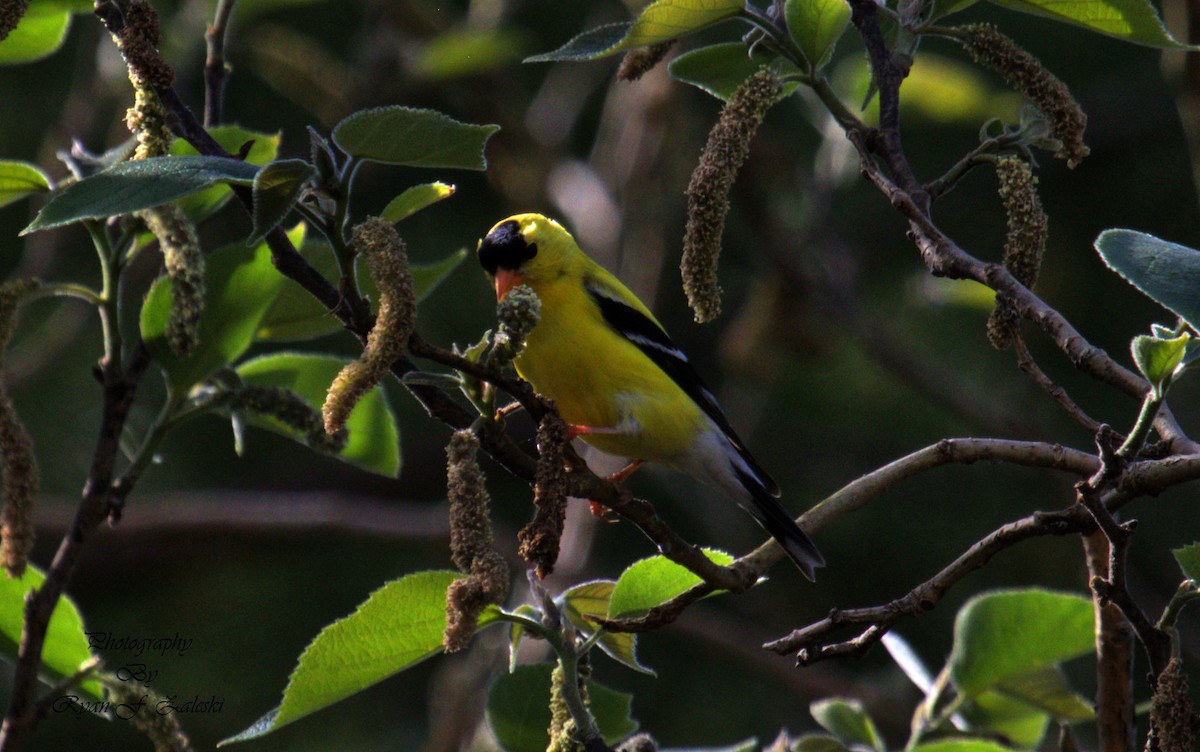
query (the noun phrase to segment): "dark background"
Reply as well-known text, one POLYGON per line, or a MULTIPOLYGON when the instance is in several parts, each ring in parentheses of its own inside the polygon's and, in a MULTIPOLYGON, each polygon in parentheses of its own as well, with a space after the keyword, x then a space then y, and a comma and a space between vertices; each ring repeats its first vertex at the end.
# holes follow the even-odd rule
MULTIPOLYGON (((684 221, 684 187, 720 102, 657 69, 636 85, 614 81, 615 59, 579 64, 520 64, 524 56, 552 49, 587 27, 629 16, 621 2, 243 2, 233 18, 226 120, 283 136, 283 156, 307 156, 306 124, 325 132, 356 109, 388 103, 435 108, 467 122, 498 123, 486 173, 364 167, 355 213, 376 213, 407 185, 437 179, 456 184, 458 193, 400 225, 414 261, 428 262, 475 243, 496 221, 521 210, 561 217, 585 248, 645 298, 714 387, 740 433, 798 512, 874 468, 948 436, 993 436, 1054 441, 1088 451, 1091 439, 983 336, 989 299, 977 285, 930 278, 885 199, 863 180, 843 140, 803 95, 771 111, 734 190, 722 258, 725 315, 712 325, 693 324, 676 272, 684 221)), ((131 500, 124 521, 91 541, 70 591, 95 631, 194 639, 185 656, 104 655, 110 667, 140 662, 161 673, 153 685, 164 694, 223 700, 220 713, 182 718, 199 750, 241 730, 276 704, 296 657, 322 626, 354 609, 376 587, 409 571, 448 567, 442 450, 449 433, 392 382, 386 387, 401 424, 404 468, 397 480, 372 476, 261 431, 250 434, 245 457, 235 457, 228 424, 206 417, 173 436, 131 500)), ((808 702, 834 693, 864 699, 892 744, 902 743, 918 694, 879 648, 865 658, 799 670, 757 646, 838 607, 864 606, 898 597, 1004 521, 1070 504, 1072 478, 1044 471, 981 464, 937 469, 905 483, 815 537, 830 564, 813 587, 784 564, 764 587, 697 605, 674 626, 641 639, 641 658, 660 673, 652 680, 598 658, 596 678, 635 695, 634 716, 666 746, 715 745, 813 728, 808 702)), ((1089 116, 1090 157, 1074 170, 1040 152, 1038 178, 1052 233, 1038 291, 1091 341, 1129 365, 1128 340, 1169 316, 1105 269, 1090 244, 1105 227, 1131 227, 1191 246, 1200 246, 1196 193, 1175 91, 1178 58, 1026 16, 976 7, 963 16, 995 20, 1069 84, 1089 116)), ((38 447, 43 481, 35 562, 46 566, 76 502, 94 442, 101 395, 90 368, 101 352, 98 322, 77 302, 53 300, 28 307, 6 362, 7 382, 38 447)), ((479 638, 469 654, 437 658, 251 745, 256 749, 457 749, 473 737, 486 677, 504 664, 503 636, 498 629, 479 638)), ((78 15, 63 49, 45 60, 0 71, 0 156, 35 162, 57 177, 66 173, 53 154, 77 139, 96 152, 128 138, 121 119, 132 98, 121 60, 98 20, 78 15)), ((930 40, 906 89, 905 143, 920 178, 931 180, 977 142, 978 126, 993 114, 1013 120, 1020 100, 947 41, 930 40)), ((1078 540, 1036 540, 1002 554, 958 588, 932 613, 899 629, 935 672, 949 652, 954 610, 984 588, 1037 585, 1083 593, 1087 582, 1078 540)), ((629 484, 688 539, 741 553, 762 537, 746 515, 708 489, 662 470, 646 470, 629 484)), ((1141 522, 1131 564, 1134 592, 1150 610, 1159 609, 1181 579, 1168 550, 1196 539, 1195 492, 1185 487, 1128 508, 1141 522)), ((0 209, 0 271, 52 280, 99 280, 90 243, 79 227, 18 238, 39 204, 26 201, 0 209)), ((420 309, 420 332, 435 344, 471 343, 493 324, 493 295, 470 258, 420 309)), ((617 574, 653 548, 629 524, 599 525, 575 508, 571 538, 550 588, 617 574)), ((998 261, 1005 226, 991 173, 978 169, 936 206, 935 218, 968 252, 998 261)), ((215 2, 158 2, 180 94, 197 109, 202 102, 203 31, 215 2)), ((1036 331, 1026 330, 1036 358, 1094 418, 1127 430, 1138 403, 1081 375, 1036 331)), ((61 714, 42 723, 34 749, 122 749, 148 746, 121 723, 61 714)), ((531 513, 529 490, 489 464, 500 548, 517 565, 515 532, 531 513)), ((830 67, 850 104, 862 99, 863 50, 851 32, 830 67)), ((250 224, 232 205, 202 228, 209 249, 244 234, 250 224)), ((1185 430, 1195 430, 1199 384, 1184 378, 1169 400, 1185 430)), ((127 312, 132 318, 157 261, 143 259, 126 285, 127 312)), ((144 430, 158 409, 153 375, 131 425, 144 430)), ((292 349, 355 352, 353 338, 337 334, 292 349)), ((684 43, 735 39, 745 30, 729 23, 684 43)), ((1088 692, 1089 668, 1081 663, 1072 676, 1088 692)), ((519 577, 512 604, 526 596, 519 577)))

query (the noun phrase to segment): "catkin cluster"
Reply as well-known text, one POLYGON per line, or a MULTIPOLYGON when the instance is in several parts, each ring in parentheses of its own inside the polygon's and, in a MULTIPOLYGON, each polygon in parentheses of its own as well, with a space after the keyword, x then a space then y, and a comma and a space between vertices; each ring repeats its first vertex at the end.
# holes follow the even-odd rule
MULTIPOLYGON (((39 476, 32 440, 19 418, 0 379, 0 473, 0 493, 3 499, 3 508, 0 512, 0 559, 10 577, 19 577, 24 573, 34 541, 32 510, 33 500, 38 490, 39 476)), ((34 279, 17 279, 0 286, 0 376, 3 372, 3 354, 12 338, 15 329, 17 308, 21 300, 40 285, 34 279)))
POLYGON ((16 28, 29 6, 29 0, 8 0, 0 4, 0 41, 2 41, 16 28))
POLYGON ((674 44, 674 40, 670 40, 628 51, 623 58, 616 75, 619 80, 631 82, 636 81, 657 66, 666 56, 674 44))
POLYGON ((177 713, 159 711, 168 700, 140 682, 119 680, 116 676, 101 676, 109 690, 108 701, 120 718, 129 721, 153 743, 155 752, 190 752, 194 749, 179 722, 177 713))
POLYGON ((1195 731, 1193 724, 1194 713, 1187 680, 1179 658, 1172 658, 1157 679, 1155 690, 1151 700, 1150 725, 1152 739, 1148 739, 1147 749, 1155 748, 1164 752, 1190 752, 1194 749, 1195 731))
MULTIPOLYGON (((996 170, 999 181, 999 192, 1006 214, 1007 231, 1002 260, 1004 266, 1025 287, 1032 288, 1036 282, 1044 255, 1048 234, 1048 221, 1036 189, 1037 181, 1028 163, 1019 157, 1007 156, 996 161, 996 170)), ((1011 344, 1015 313, 1008 304, 998 298, 996 306, 988 320, 987 330, 990 343, 999 350, 1011 344)))
POLYGON ((1052 136, 1061 143, 1055 156, 1066 161, 1069 167, 1075 167, 1090 151, 1083 141, 1087 118, 1065 84, 1045 68, 1038 59, 1017 45, 1013 40, 1002 34, 992 24, 972 24, 960 28, 962 35, 961 40, 972 60, 995 71, 1012 87, 1032 102, 1048 119, 1052 136))
POLYGON ((275 419, 304 436, 309 447, 325 453, 334 454, 345 448, 348 438, 348 432, 345 428, 333 435, 326 433, 321 414, 297 394, 287 389, 275 387, 243 386, 235 392, 230 402, 232 410, 267 416, 275 419))
POLYGON ((468 576, 454 581, 447 590, 447 623, 443 644, 446 652, 456 652, 466 647, 474 633, 479 615, 487 605, 501 603, 508 594, 509 574, 507 563, 492 547, 493 538, 490 517, 490 498, 483 473, 477 462, 479 442, 472 430, 460 430, 453 435, 447 447, 447 488, 450 505, 451 549, 452 562, 468 576))
POLYGON ((736 176, 748 156, 751 142, 767 111, 777 100, 781 90, 781 82, 775 74, 764 67, 741 83, 730 97, 710 134, 687 188, 688 210, 681 265, 684 290, 698 322, 711 321, 720 314, 720 288, 716 276, 725 219, 729 208, 729 195, 736 176))
POLYGON ((352 229, 351 248, 365 258, 370 273, 380 293, 375 323, 360 357, 343 368, 331 384, 322 410, 326 432, 333 436, 343 429, 351 411, 360 399, 386 377, 392 363, 402 355, 415 326, 416 306, 412 275, 409 269, 405 244, 393 226, 381 218, 371 217, 352 229))
POLYGON ((181 356, 189 355, 199 343, 201 320, 204 308, 204 259, 194 225, 179 207, 173 204, 167 204, 140 213, 148 228, 158 239, 163 256, 166 274, 171 283, 172 307, 166 330, 167 340, 173 352, 181 356))
POLYGON ((568 442, 566 425, 556 412, 550 411, 542 418, 538 426, 537 440, 539 455, 536 469, 534 497, 535 513, 533 519, 517 534, 520 544, 519 553, 528 562, 534 565, 539 578, 544 578, 551 573, 558 556, 567 507, 564 449, 568 442))
POLYGON ((493 368, 502 369, 512 362, 523 350, 525 340, 540 320, 541 308, 540 300, 534 291, 526 285, 518 285, 508 292, 504 299, 497 304, 498 331, 493 338, 493 348, 489 357, 489 363, 493 368))
MULTIPOLYGON (((563 690, 565 679, 564 673, 560 664, 556 664, 551 675, 551 696, 550 700, 551 722, 549 729, 550 742, 546 752, 584 752, 585 746, 575 738, 576 725, 563 696, 563 690)), ((587 671, 586 664, 581 664, 578 689, 585 706, 589 700, 584 676, 587 671)))

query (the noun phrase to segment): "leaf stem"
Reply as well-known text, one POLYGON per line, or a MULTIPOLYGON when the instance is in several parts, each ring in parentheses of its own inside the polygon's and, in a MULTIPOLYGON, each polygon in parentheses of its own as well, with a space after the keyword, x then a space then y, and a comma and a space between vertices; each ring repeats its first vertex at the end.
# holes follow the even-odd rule
POLYGON ((42 285, 29 296, 28 300, 34 300, 53 297, 66 297, 78 299, 97 307, 103 305, 103 300, 100 293, 82 284, 66 282, 46 283, 42 285))
POLYGON ((1160 408, 1165 398, 1165 391, 1153 388, 1146 395, 1136 422, 1128 437, 1117 451, 1118 456, 1125 459, 1135 457, 1145 443, 1160 408))

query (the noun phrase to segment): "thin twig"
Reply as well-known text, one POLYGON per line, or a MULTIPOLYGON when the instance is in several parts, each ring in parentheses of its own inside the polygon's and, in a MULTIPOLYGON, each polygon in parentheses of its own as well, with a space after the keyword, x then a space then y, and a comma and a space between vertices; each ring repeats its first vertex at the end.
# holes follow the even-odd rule
MULTIPOLYGON (((1131 752, 1135 747, 1134 701, 1133 692, 1133 632, 1117 605, 1100 598, 1094 590, 1093 597, 1096 624, 1095 637, 1097 689, 1096 694, 1097 729, 1100 741, 1100 748, 1114 752, 1131 752)), ((1098 530, 1082 538, 1089 574, 1094 582, 1108 576, 1109 544, 1103 533, 1098 530)))
POLYGON ((1018 367, 1027 374, 1063 408, 1069 416, 1087 430, 1090 435, 1095 435, 1101 424, 1089 416, 1074 402, 1063 387, 1049 377, 1038 365, 1032 356, 1018 328, 1014 327, 1012 343, 1016 354, 1018 367))
MULTIPOLYGON (((1096 458, 1083 452, 1053 444, 992 439, 963 438, 943 440, 894 461, 848 484, 809 510, 798 519, 799 524, 810 536, 832 522, 866 505, 903 481, 945 464, 971 464, 982 461, 994 461, 1066 471, 1081 476, 1089 476, 1100 466, 1096 458)), ((701 583, 639 618, 607 620, 603 625, 612 632, 639 632, 655 630, 672 622, 690 605, 713 591, 711 586, 701 583)), ((752 576, 760 576, 785 556, 778 544, 771 540, 731 564, 752 576)))
POLYGON ((204 70, 205 86, 204 126, 211 127, 220 124, 223 118, 224 94, 228 71, 225 55, 230 20, 237 0, 219 0, 215 12, 213 24, 208 27, 206 33, 207 56, 204 70))
POLYGON ((1060 536, 1089 530, 1093 524, 1089 516, 1077 506, 1054 512, 1037 512, 1023 519, 1004 525, 980 540, 932 578, 914 588, 905 595, 881 606, 847 610, 835 609, 823 620, 796 630, 784 637, 764 645, 766 649, 782 654, 796 653, 798 664, 807 665, 829 658, 846 655, 860 655, 881 639, 896 624, 905 619, 919 616, 934 608, 947 591, 970 573, 979 569, 999 552, 1031 538, 1053 535, 1060 536), (848 628, 862 628, 858 634, 848 639, 830 639, 848 628))

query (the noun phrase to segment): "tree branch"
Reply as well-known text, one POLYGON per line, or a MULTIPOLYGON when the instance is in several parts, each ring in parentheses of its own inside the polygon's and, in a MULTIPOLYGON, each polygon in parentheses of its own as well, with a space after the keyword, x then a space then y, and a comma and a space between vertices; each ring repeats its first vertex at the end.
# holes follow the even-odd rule
POLYGON ((797 665, 807 665, 829 658, 848 655, 860 655, 881 639, 891 628, 904 619, 919 616, 933 609, 948 590, 972 572, 978 570, 999 552, 1031 538, 1082 532, 1091 528, 1093 523, 1088 515, 1076 506, 1055 512, 1037 512, 1023 519, 1004 525, 980 540, 932 578, 914 588, 905 595, 881 606, 847 610, 835 609, 823 620, 799 629, 780 639, 766 644, 765 648, 780 654, 797 653, 797 665), (849 628, 862 629, 857 635, 846 639, 834 639, 835 635, 849 628))
POLYGON ((223 119, 224 92, 227 79, 227 65, 224 53, 228 37, 229 23, 237 0, 219 0, 215 13, 213 24, 208 27, 205 36, 207 53, 204 71, 205 93, 204 125, 208 127, 220 124, 223 119))

